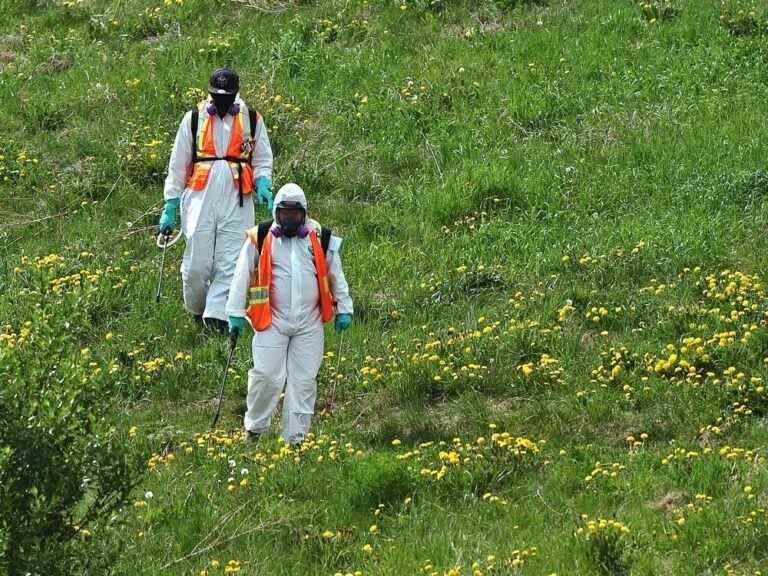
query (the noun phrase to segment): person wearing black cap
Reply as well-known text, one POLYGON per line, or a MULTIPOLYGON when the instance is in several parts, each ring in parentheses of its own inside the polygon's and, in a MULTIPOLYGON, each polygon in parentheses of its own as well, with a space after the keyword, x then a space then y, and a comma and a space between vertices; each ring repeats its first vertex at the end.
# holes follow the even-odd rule
POLYGON ((210 78, 208 88, 209 97, 184 116, 178 129, 170 159, 164 190, 165 204, 160 221, 160 233, 168 235, 176 226, 176 212, 181 204, 181 228, 187 240, 181 268, 185 309, 207 326, 226 331, 227 327, 225 308, 228 293, 240 247, 246 232, 255 222, 253 196, 271 212, 273 200, 271 186, 273 157, 264 120, 257 111, 248 107, 239 95, 239 78, 236 72, 223 68, 214 71, 210 78))

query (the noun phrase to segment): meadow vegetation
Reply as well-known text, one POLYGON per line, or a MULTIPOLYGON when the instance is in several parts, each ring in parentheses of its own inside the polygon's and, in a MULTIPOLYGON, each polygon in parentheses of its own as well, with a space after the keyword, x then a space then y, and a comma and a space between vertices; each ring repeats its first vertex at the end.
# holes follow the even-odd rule
POLYGON ((765 463, 768 365, 768 294, 764 274, 766 263, 768 6, 756 0, 248 0, 220 3, 198 0, 3 0, 0 30, 0 386, 0 574, 218 575, 227 574, 484 576, 513 574, 754 575, 768 570, 768 470, 765 463), (312 438, 296 449, 279 442, 276 430, 256 445, 246 443, 240 430, 251 347, 241 338, 218 430, 208 430, 227 350, 224 337, 202 333, 182 310, 179 270, 181 245, 168 251, 164 299, 153 300, 161 256, 154 244, 166 165, 179 120, 201 97, 211 70, 224 64, 240 71, 243 98, 261 111, 271 131, 276 187, 293 180, 306 189, 312 215, 344 237, 343 262, 356 305, 355 323, 342 340, 329 330, 312 438))

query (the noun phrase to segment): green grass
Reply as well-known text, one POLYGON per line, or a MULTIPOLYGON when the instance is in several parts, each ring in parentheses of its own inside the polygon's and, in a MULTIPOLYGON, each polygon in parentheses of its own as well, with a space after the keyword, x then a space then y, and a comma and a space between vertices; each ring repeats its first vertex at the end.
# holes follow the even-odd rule
POLYGON ((242 574, 472 574, 474 561, 481 574, 750 574, 768 568, 765 465, 767 396, 760 386, 768 375, 768 296, 761 282, 766 263, 766 176, 768 13, 762 3, 745 0, 361 1, 216 3, 202 2, 3 0, 0 24, 0 243, 0 300, 4 333, 18 333, 41 301, 74 311, 72 352, 86 346, 100 363, 118 362, 108 381, 111 401, 99 409, 146 462, 152 454, 175 458, 146 468, 133 505, 94 525, 83 555, 113 559, 113 574, 220 574, 229 560, 242 561, 242 574), (335 354, 322 365, 314 430, 320 440, 299 456, 284 453, 273 434, 256 448, 238 438, 250 348, 240 342, 218 436, 205 438, 225 357, 225 340, 199 334, 181 306, 180 246, 168 252, 164 301, 152 301, 161 257, 154 246, 165 169, 178 121, 220 64, 239 70, 245 98, 264 114, 275 154, 275 185, 295 181, 306 189, 313 215, 345 237, 344 265, 355 299, 356 321, 343 342, 329 331, 326 350, 335 354), (75 286, 53 294, 48 282, 58 276, 121 265, 81 303, 75 286), (492 446, 491 434, 505 432, 535 442, 535 455, 508 457, 492 446), (460 455, 480 453, 484 459, 449 466, 440 481, 421 474, 422 468, 440 469, 440 451, 450 453, 457 437, 460 455), (608 528, 579 534, 584 515, 621 522, 629 532, 608 528), (59 253, 64 263, 40 272, 33 259, 59 253), (685 379, 679 359, 691 364, 694 376, 685 379), (681 352, 687 337, 703 339, 681 352), (710 274, 718 294, 706 293, 710 274))

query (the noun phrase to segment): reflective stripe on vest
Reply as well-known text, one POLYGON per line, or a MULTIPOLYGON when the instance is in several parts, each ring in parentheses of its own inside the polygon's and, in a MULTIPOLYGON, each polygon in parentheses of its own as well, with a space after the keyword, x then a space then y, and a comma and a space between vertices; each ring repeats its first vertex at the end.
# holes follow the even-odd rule
MULTIPOLYGON (((272 322, 272 314, 269 296, 272 280, 272 263, 271 252, 273 235, 268 232, 264 239, 259 260, 258 270, 253 274, 249 289, 246 313, 255 331, 263 331, 269 328, 272 322)), ((320 298, 319 302, 322 322, 329 322, 333 316, 333 298, 330 288, 326 259, 316 232, 312 231, 309 236, 313 251, 315 267, 317 275, 320 298)), ((258 227, 254 227, 246 232, 248 237, 254 246, 258 246, 258 227)))
MULTIPOLYGON (((213 162, 220 160, 227 160, 235 188, 241 189, 243 194, 250 194, 253 189, 253 169, 250 161, 255 143, 255 126, 250 126, 249 117, 247 108, 243 105, 238 114, 233 120, 233 131, 224 157, 217 156, 213 138, 213 126, 217 116, 208 114, 206 110, 206 103, 202 102, 198 107, 200 116, 203 121, 198 127, 197 134, 193 135, 197 149, 197 162, 193 165, 192 172, 187 182, 187 188, 198 191, 203 190, 207 184, 213 162), (247 124, 249 128, 245 139, 243 127, 247 124), (240 186, 242 177, 242 189, 240 186)), ((257 123, 261 117, 257 111, 256 115, 257 123)))

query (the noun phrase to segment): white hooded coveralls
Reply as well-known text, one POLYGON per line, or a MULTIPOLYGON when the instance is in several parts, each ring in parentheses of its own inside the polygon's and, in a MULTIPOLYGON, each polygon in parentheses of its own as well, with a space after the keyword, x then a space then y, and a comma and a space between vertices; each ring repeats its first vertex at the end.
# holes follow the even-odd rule
MULTIPOLYGON (((316 398, 316 378, 323 357, 324 333, 321 318, 316 270, 309 237, 302 238, 272 237, 272 283, 269 296, 272 314, 272 324, 266 331, 254 332, 252 341, 253 369, 249 370, 247 401, 247 411, 244 418, 245 429, 262 434, 268 429, 281 393, 285 387, 282 424, 282 437, 291 444, 299 442, 308 435, 316 398)), ((258 250, 251 240, 246 239, 238 258, 227 304, 227 315, 244 317, 249 286, 260 257, 258 250)), ((336 302, 336 313, 353 314, 353 307, 338 251, 341 244, 341 238, 332 235, 326 258, 330 288, 336 302)), ((274 201, 273 214, 276 222, 277 205, 282 201, 300 202, 307 211, 306 198, 301 188, 295 184, 287 184, 278 191, 274 201)), ((308 218, 307 225, 319 233, 319 224, 308 218)))
MULTIPOLYGON (((165 199, 182 198, 181 227, 186 239, 186 246, 181 267, 185 310, 195 315, 226 320, 226 300, 243 234, 254 225, 254 200, 256 179, 262 175, 271 179, 273 157, 264 121, 259 121, 255 131, 255 147, 252 157, 254 192, 243 197, 243 207, 239 203, 239 193, 227 161, 213 161, 205 189, 197 191, 187 188, 186 183, 192 167, 192 155, 191 112, 187 112, 182 120, 175 139, 164 189, 165 199)), ((223 119, 216 115, 213 124, 213 138, 217 156, 225 156, 233 131, 233 115, 227 114, 223 119)), ((205 112, 201 112, 197 129, 202 129, 205 112)), ((243 108, 245 104, 238 94, 235 101, 243 108)))

